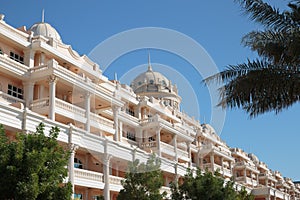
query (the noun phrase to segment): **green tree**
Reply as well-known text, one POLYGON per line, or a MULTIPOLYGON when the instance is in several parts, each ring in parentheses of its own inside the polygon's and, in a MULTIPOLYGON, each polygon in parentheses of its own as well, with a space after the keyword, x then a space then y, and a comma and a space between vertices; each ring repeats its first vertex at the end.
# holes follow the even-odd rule
POLYGON ((221 100, 218 106, 234 108, 235 107, 244 109, 252 117, 271 111, 279 112, 300 101, 300 28, 300 0, 295 0, 288 3, 289 10, 285 10, 281 12, 277 9, 266 3, 261 0, 234 0, 241 6, 245 13, 250 16, 250 19, 262 25, 263 30, 253 31, 247 34, 243 37, 242 42, 245 46, 258 53, 259 59, 236 65, 229 65, 226 69, 219 73, 205 79, 206 84, 212 81, 220 82, 224 84, 224 88, 220 90, 220 94, 221 100))
POLYGON ((195 176, 192 171, 188 170, 186 175, 183 178, 183 183, 178 186, 173 183, 171 187, 172 195, 171 194, 172 199, 177 200, 191 200, 189 199, 198 200, 253 200, 254 198, 252 195, 248 194, 245 190, 237 191, 234 188, 234 183, 229 180, 226 184, 222 177, 220 177, 218 173, 214 174, 208 172, 202 173, 199 168, 196 172, 195 176))
POLYGON ((160 169, 160 159, 154 156, 156 155, 152 155, 146 163, 139 163, 139 159, 129 163, 128 171, 125 176, 125 178, 122 182, 123 189, 120 192, 117 198, 119 200, 158 200, 162 199, 167 195, 164 193, 160 195, 160 189, 163 185, 163 178, 162 173, 160 169))
POLYGON ((57 139, 60 130, 56 127, 52 128, 49 133, 49 137, 45 136, 44 131, 44 126, 42 123, 36 128, 36 132, 27 134, 21 133, 16 133, 16 139, 11 141, 6 136, 2 124, 0 127, 0 178, 0 199, 30 200, 37 199, 46 200, 59 199, 63 200, 70 199, 72 191, 71 183, 64 183, 64 180, 67 176, 67 166, 70 153, 64 150, 63 147, 58 144, 57 139))

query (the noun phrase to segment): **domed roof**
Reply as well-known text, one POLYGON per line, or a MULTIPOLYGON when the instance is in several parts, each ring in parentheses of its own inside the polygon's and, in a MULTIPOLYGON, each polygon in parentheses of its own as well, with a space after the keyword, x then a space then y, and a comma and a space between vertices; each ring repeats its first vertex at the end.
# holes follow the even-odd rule
POLYGON ((155 85, 161 85, 161 86, 166 88, 171 87, 170 84, 170 82, 165 76, 158 72, 153 71, 151 65, 149 65, 147 71, 139 75, 131 82, 131 86, 134 91, 146 84, 155 85))
POLYGON ((216 133, 214 129, 211 125, 207 124, 203 124, 201 125, 202 127, 203 132, 210 135, 217 140, 220 141, 220 138, 216 133))
POLYGON ((33 32, 33 36, 37 36, 39 35, 43 36, 47 38, 51 38, 55 39, 59 41, 61 41, 61 38, 59 34, 56 30, 57 29, 53 28, 50 24, 44 22, 40 22, 33 25, 29 30, 33 32))

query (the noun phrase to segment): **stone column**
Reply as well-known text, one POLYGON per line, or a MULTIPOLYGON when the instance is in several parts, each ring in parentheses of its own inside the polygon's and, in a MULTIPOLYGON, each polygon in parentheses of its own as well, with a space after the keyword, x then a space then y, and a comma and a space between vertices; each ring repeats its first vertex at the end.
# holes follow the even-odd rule
POLYGON ((87 92, 84 97, 85 99, 85 109, 86 111, 85 115, 86 119, 85 130, 88 132, 90 132, 90 96, 92 95, 88 92, 87 92))
POLYGON ((30 68, 33 68, 34 67, 34 63, 35 51, 31 49, 27 49, 29 50, 25 50, 24 53, 24 64, 30 68))
MULTIPOLYGON (((199 157, 199 163, 200 161, 199 166, 201 170, 205 170, 203 164, 203 157, 201 154, 199 157)), ((199 153, 198 152, 198 154, 199 154, 199 153)))
POLYGON ((177 136, 175 133, 173 136, 173 143, 175 155, 175 158, 174 159, 176 163, 178 162, 178 158, 177 143, 177 136))
POLYGON ((69 181, 72 185, 72 198, 74 198, 75 189, 74 178, 74 160, 76 151, 78 148, 78 146, 73 144, 70 144, 70 148, 71 152, 69 160, 69 164, 68 168, 69 174, 69 181))
POLYGON ((120 107, 114 106, 113 107, 113 111, 114 123, 114 127, 115 131, 114 138, 115 141, 119 141, 119 137, 118 133, 119 135, 119 129, 118 131, 119 127, 119 117, 120 107))
POLYGON ((244 170, 244 180, 246 183, 246 176, 247 178, 246 173, 246 167, 244 170))
POLYGON ((110 186, 109 176, 109 172, 110 160, 111 156, 107 154, 105 154, 103 158, 103 167, 104 183, 104 199, 106 200, 110 200, 110 189, 109 184, 110 186))
POLYGON ((224 162, 223 164, 224 159, 225 158, 221 157, 221 169, 223 173, 223 177, 225 173, 224 168, 224 162))
POLYGON ((29 108, 29 107, 33 100, 34 91, 34 87, 35 83, 30 81, 26 82, 23 82, 24 90, 24 96, 25 102, 25 106, 29 108))
POLYGON ((214 168, 214 155, 215 154, 211 153, 210 158, 211 164, 212 172, 213 174, 215 169, 214 168))
POLYGON ((45 85, 41 84, 39 86, 39 92, 38 97, 39 99, 44 98, 44 86, 45 85))
POLYGON ((121 121, 119 121, 119 141, 122 141, 123 133, 123 122, 121 121))
POLYGON ((157 127, 156 134, 157 149, 157 153, 160 158, 161 156, 161 146, 160 139, 161 141, 160 134, 161 128, 159 127, 157 127))
POLYGON ((186 142, 188 155, 189 161, 189 166, 191 169, 192 165, 192 161, 191 150, 190 146, 191 142, 186 142))
POLYGON ((48 77, 49 85, 49 111, 48 118, 54 121, 55 121, 55 101, 56 89, 56 85, 58 78, 56 76, 52 75, 48 77))

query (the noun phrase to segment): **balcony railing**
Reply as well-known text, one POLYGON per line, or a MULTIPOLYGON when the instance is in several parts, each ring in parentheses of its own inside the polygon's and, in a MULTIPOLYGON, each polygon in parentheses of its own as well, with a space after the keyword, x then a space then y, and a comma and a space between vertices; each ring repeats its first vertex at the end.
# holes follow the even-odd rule
POLYGON ((109 180, 109 182, 110 184, 121 185, 121 181, 125 179, 124 178, 110 175, 109 180))
POLYGON ((85 179, 91 181, 91 180, 94 181, 103 182, 104 178, 103 180, 103 174, 98 172, 88 171, 90 170, 79 169, 75 168, 74 170, 75 176, 75 178, 80 178, 85 179))
POLYGON ((146 149, 153 148, 157 146, 157 142, 156 141, 152 141, 150 142, 145 142, 141 144, 141 148, 146 149))
POLYGON ((93 121, 99 124, 105 125, 111 128, 113 128, 113 126, 114 122, 110 120, 96 114, 92 113, 90 113, 90 117, 91 121, 93 121))
POLYGON ((0 91, 0 99, 2 99, 6 102, 10 103, 14 103, 21 102, 19 103, 24 103, 26 102, 22 99, 20 99, 16 97, 10 95, 4 92, 0 91))
POLYGON ((23 71, 25 73, 29 68, 29 67, 14 60, 13 60, 6 55, 4 55, 0 54, 0 62, 1 62, 5 64, 0 66, 4 67, 4 65, 10 68, 10 69, 19 70, 23 71))
POLYGON ((74 115, 78 115, 82 117, 86 117, 85 116, 86 111, 83 109, 79 107, 69 103, 60 99, 56 98, 55 101, 55 103, 56 107, 57 107, 70 112, 76 114, 74 115))

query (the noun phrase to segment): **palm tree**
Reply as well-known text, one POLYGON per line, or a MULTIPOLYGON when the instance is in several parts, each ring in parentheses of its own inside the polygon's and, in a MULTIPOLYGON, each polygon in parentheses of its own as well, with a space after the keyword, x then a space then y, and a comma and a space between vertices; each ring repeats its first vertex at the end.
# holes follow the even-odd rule
POLYGON ((300 0, 288 2, 289 10, 281 12, 279 10, 260 0, 234 0, 241 6, 245 13, 250 16, 250 19, 261 24, 265 29, 261 31, 253 31, 245 35, 241 42, 246 46, 257 52, 261 59, 259 59, 236 65, 230 65, 226 67, 224 71, 207 78, 204 81, 208 84, 213 81, 223 83, 224 87, 219 91, 221 100, 219 106, 232 108, 237 107, 245 110, 252 117, 271 111, 279 112, 294 104, 300 100, 300 0))

